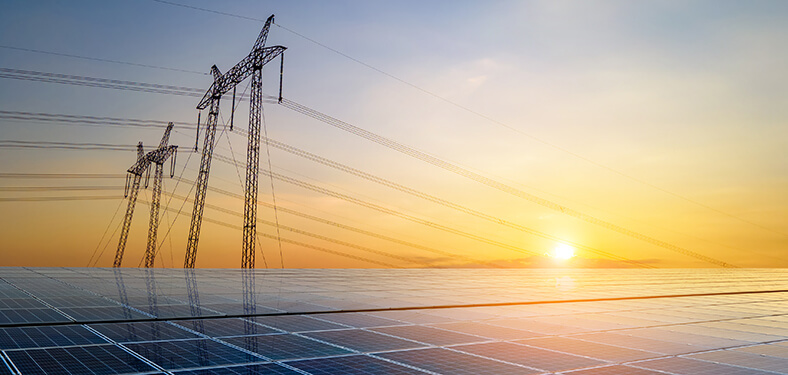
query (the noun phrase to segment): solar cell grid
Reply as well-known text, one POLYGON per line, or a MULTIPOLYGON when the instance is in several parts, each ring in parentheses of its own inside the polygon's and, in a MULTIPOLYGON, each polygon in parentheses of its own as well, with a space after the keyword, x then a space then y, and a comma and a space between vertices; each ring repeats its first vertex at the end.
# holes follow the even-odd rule
POLYGON ((269 363, 264 364, 259 364, 218 368, 174 371, 175 374, 182 375, 296 375, 300 373, 277 364, 269 363))
POLYGON ((113 341, 122 343, 129 342, 152 341, 196 338, 198 336, 179 327, 163 322, 139 322, 135 323, 118 323, 94 324, 89 326, 113 341))
POLYGON ((67 322, 71 320, 56 311, 48 308, 32 308, 30 309, 4 309, 0 310, 0 326, 9 324, 30 323, 55 322, 67 322))
POLYGON ((768 371, 776 372, 782 374, 788 374, 788 359, 782 358, 772 357, 749 353, 732 351, 716 351, 712 352, 700 353, 687 356, 687 358, 698 359, 717 363, 721 363, 768 371))
POLYGON ((207 339, 193 339, 195 340, 163 341, 124 344, 126 347, 165 369, 179 369, 260 362, 265 360, 223 344, 207 339))
POLYGON ((427 345, 368 331, 356 329, 348 330, 324 331, 303 333, 303 335, 361 352, 365 353, 381 351, 387 351, 418 348, 427 346, 427 345))
POLYGON ((771 344, 764 345, 758 345, 739 348, 733 349, 732 350, 750 353, 767 356, 782 358, 788 359, 788 347, 779 345, 771 344))
POLYGON ((62 311, 72 317, 78 322, 108 320, 139 319, 150 318, 148 316, 133 310, 122 306, 107 306, 105 307, 93 307, 71 308, 58 308, 62 311))
POLYGON ((531 346, 563 352, 597 359, 605 361, 625 362, 658 357, 662 356, 661 354, 603 344, 589 342, 570 338, 558 337, 550 337, 548 338, 539 338, 527 340, 519 340, 515 342, 531 346))
POLYGON ((60 348, 13 350, 5 352, 16 368, 23 374, 118 374, 147 373, 156 370, 149 365, 114 345, 96 345, 87 346, 60 348))
POLYGON ((666 373, 620 365, 614 365, 612 366, 608 366, 562 373, 566 375, 664 375, 666 373))
POLYGON ((82 345, 105 343, 106 341, 83 327, 74 325, 76 326, 53 326, 6 328, 0 328, 0 349, 12 349, 63 346, 82 345))
POLYGON ((28 297, 29 298, 0 298, 0 309, 9 309, 32 308, 47 308, 44 304, 32 298, 28 297))
POLYGON ((0 375, 12 375, 12 372, 3 355, 0 352, 0 375))
POLYGON ((721 364, 677 357, 659 359, 633 363, 630 366, 667 372, 673 374, 712 375, 774 375, 774 372, 767 372, 759 370, 721 364))
POLYGON ((414 374, 423 375, 424 372, 416 370, 379 359, 366 356, 357 355, 355 356, 348 356, 286 362, 287 364, 314 375, 332 375, 337 374, 360 375, 377 375, 381 374, 402 375, 407 375, 414 374))
POLYGON ((322 320, 316 319, 306 316, 293 316, 281 316, 259 317, 248 318, 254 321, 261 324, 289 332, 301 332, 323 330, 329 330, 347 328, 341 325, 322 320))
POLYGON ((406 325, 407 323, 360 313, 342 313, 340 314, 321 314, 313 315, 312 317, 317 319, 324 320, 352 327, 362 328, 402 325, 406 325))
POLYGON ((281 360, 323 357, 347 354, 352 353, 347 350, 305 338, 289 334, 271 334, 273 335, 250 336, 227 338, 221 339, 224 341, 274 360, 281 360))
POLYGON ((541 336, 543 335, 527 331, 491 325, 483 323, 473 322, 457 322, 455 323, 447 323, 432 325, 434 327, 457 332, 494 339, 503 340, 508 340, 523 339, 541 336))
POLYGON ((206 335, 213 337, 231 336, 252 335, 275 333, 281 333, 281 331, 257 324, 248 320, 233 318, 221 319, 181 320, 177 321, 176 324, 206 335))
POLYGON ((452 347, 452 349, 518 364, 546 371, 563 371, 601 365, 606 363, 605 362, 565 353, 530 347, 513 343, 503 342, 497 342, 493 343, 488 343, 457 346, 452 347))
POLYGON ((374 356, 384 358, 415 367, 442 374, 465 375, 512 374, 538 374, 540 371, 530 368, 522 367, 485 358, 455 352, 440 348, 430 348, 426 349, 419 349, 375 354, 374 356))
POLYGON ((374 331, 424 343, 435 345, 447 345, 467 343, 490 341, 486 338, 459 333, 425 326, 396 326, 392 327, 383 327, 370 329, 374 331))
POLYGON ((710 349, 709 347, 697 346, 688 344, 657 340, 646 338, 608 332, 596 333, 572 336, 572 338, 601 343, 622 347, 642 350, 652 352, 668 355, 675 355, 702 351, 710 349))

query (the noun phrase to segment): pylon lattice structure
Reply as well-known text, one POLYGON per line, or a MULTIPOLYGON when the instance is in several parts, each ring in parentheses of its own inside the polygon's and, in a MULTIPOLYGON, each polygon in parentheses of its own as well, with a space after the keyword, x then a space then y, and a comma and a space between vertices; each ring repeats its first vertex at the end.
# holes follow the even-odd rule
POLYGON ((274 19, 273 15, 268 18, 251 51, 247 56, 223 75, 215 65, 210 69, 214 79, 213 83, 197 106, 198 111, 209 107, 200 167, 196 181, 195 197, 184 264, 184 268, 194 268, 201 227, 211 161, 215 144, 216 129, 221 96, 231 90, 248 77, 252 76, 252 84, 245 193, 242 258, 241 268, 254 268, 254 263, 256 232, 256 216, 260 134, 262 102, 262 67, 278 56, 282 55, 286 48, 282 46, 265 47, 267 36, 274 19))
POLYGON ((127 170, 126 196, 128 200, 128 204, 122 227, 113 267, 121 266, 134 211, 143 173, 149 176, 151 164, 155 164, 151 210, 150 224, 148 232, 148 241, 145 259, 145 267, 152 267, 155 255, 157 231, 159 222, 159 212, 163 171, 163 163, 172 156, 172 162, 171 177, 174 170, 175 156, 178 146, 171 145, 167 146, 173 126, 172 121, 168 125, 157 149, 145 154, 143 150, 142 142, 139 142, 137 150, 138 155, 136 163, 127 170))

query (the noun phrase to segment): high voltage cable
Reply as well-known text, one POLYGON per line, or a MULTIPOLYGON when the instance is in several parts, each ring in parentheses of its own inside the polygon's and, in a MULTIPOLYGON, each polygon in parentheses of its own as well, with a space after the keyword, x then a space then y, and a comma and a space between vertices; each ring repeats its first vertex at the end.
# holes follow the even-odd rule
POLYGON ((129 62, 85 56, 64 53, 40 50, 36 49, 16 47, 4 45, 0 45, 0 48, 43 54, 66 57, 102 62, 149 68, 188 73, 204 75, 210 75, 210 73, 174 68, 152 65, 129 62))
MULTIPOLYGON (((260 168, 259 173, 267 177, 272 177, 278 180, 309 190, 333 197, 370 209, 394 216, 429 227, 471 239, 494 246, 525 254, 534 255, 539 255, 536 252, 490 239, 428 220, 420 218, 359 199, 312 184, 271 171, 260 168)), ((218 154, 214 154, 214 158, 220 161, 232 164, 233 162, 231 158, 218 154)))
MULTIPOLYGON (((188 87, 131 81, 100 78, 85 76, 63 74, 7 68, 0 68, 0 78, 14 79, 28 81, 63 84, 99 88, 103 88, 151 93, 165 94, 196 97, 202 97, 204 94, 204 89, 188 87)), ((246 101, 249 97, 241 97, 236 100, 246 101)))
MULTIPOLYGON (((0 118, 7 114, 21 120, 35 120, 41 118, 51 121, 62 121, 60 119, 76 122, 83 118, 94 121, 99 125, 105 118, 108 124, 123 126, 166 126, 167 121, 131 119, 74 115, 9 111, 0 111, 0 118), (146 123, 151 125, 142 125, 146 123)), ((308 157, 304 154, 305 151, 295 149, 283 143, 274 141, 269 139, 272 143, 271 145, 287 152, 342 170, 347 166, 339 167, 334 167, 341 164, 326 159, 332 166, 311 158, 321 158, 315 155, 308 157)), ((566 242, 575 246, 597 254, 603 255, 604 252, 598 249, 592 250, 586 246, 576 243, 569 243, 568 241, 555 237, 550 239, 562 242, 566 242)), ((627 262, 626 258, 608 253, 606 256, 627 262)), ((240 134, 246 134, 245 130, 236 126, 236 132, 240 134)), ((191 123, 177 123, 183 125, 180 127, 195 125, 191 123)), ((497 222, 505 226, 511 226, 506 223, 499 220, 497 222)), ((271 102, 275 102, 274 97, 265 97, 271 102)), ((349 173, 356 174, 349 171, 345 171, 349 173)), ((740 248, 735 250, 743 251, 740 248)), ((653 266, 645 265, 648 268, 653 266)), ((730 247, 725 245, 719 245, 721 246, 730 247)))
MULTIPOLYGON (((350 254, 305 243, 285 238, 281 238, 282 242, 288 243, 307 248, 352 259, 375 264, 391 268, 402 268, 389 263, 373 260, 350 254)), ((203 217, 204 221, 213 223, 219 225, 238 230, 242 230, 241 226, 228 223, 207 217, 203 217)), ((178 215, 189 215, 187 214, 168 207, 165 210, 176 213, 178 215)), ((264 233, 261 233, 260 236, 267 238, 277 240, 276 236, 264 233)), ((143 200, 137 201, 143 204, 150 204, 143 200)))
POLYGON ((3 186, 5 187, 0 187, 0 191, 22 192, 33 191, 87 191, 110 190, 116 190, 123 189, 123 186, 21 186, 7 187, 3 186))
POLYGON ((0 202, 38 202, 61 201, 69 201, 92 200, 115 200, 121 197, 117 195, 113 195, 111 196, 67 196, 45 197, 24 197, 4 198, 0 198, 0 202))
POLYGON ((283 99, 281 105, 294 111, 300 113, 337 128, 379 144, 404 154, 496 189, 562 213, 645 242, 697 259, 726 268, 736 268, 732 264, 709 257, 628 229, 534 195, 445 161, 384 137, 339 120, 287 99, 283 99))
POLYGON ((0 140, 0 148, 26 148, 49 149, 61 149, 84 150, 101 150, 124 151, 135 151, 137 146, 135 145, 112 144, 94 143, 82 143, 60 142, 38 141, 12 140, 0 140))
MULTIPOLYGON (((446 103, 454 107, 517 133, 535 141, 584 161, 595 166, 609 171, 633 181, 644 185, 685 201, 734 219, 783 236, 788 236, 787 234, 742 218, 702 203, 640 179, 591 159, 553 143, 549 142, 503 122, 451 100, 365 62, 282 25, 275 22, 275 26, 318 46, 350 60, 356 63, 446 103)), ((152 0, 160 3, 212 13, 226 16, 260 22, 265 22, 265 20, 241 15, 162 0, 152 0)))
MULTIPOLYGON (((496 268, 503 268, 493 263, 484 261, 445 251, 406 241, 378 233, 365 230, 301 212, 283 207, 277 207, 282 212, 346 230, 376 238, 436 254, 452 258, 461 259, 467 262, 483 264, 496 268)), ((208 190, 227 196, 242 200, 244 199, 242 195, 218 188, 209 186, 208 190)), ((273 208, 273 205, 259 200, 256 204, 269 208, 273 208)), ((183 178, 178 179, 188 183, 194 183, 193 181, 183 178)))
MULTIPOLYGON (((123 118, 75 115, 34 112, 10 111, 0 110, 0 119, 5 120, 40 122, 51 123, 64 123, 70 125, 103 126, 144 127, 167 127, 168 121, 123 118)), ((173 123, 180 128, 188 127, 193 128, 197 127, 195 123, 175 122, 173 123)))
POLYGON ((420 198, 482 219, 534 235, 562 243, 568 244, 591 253, 626 262, 640 267, 651 268, 655 267, 645 264, 574 242, 563 239, 499 218, 472 209, 425 193, 394 182, 359 170, 348 166, 322 157, 280 142, 266 138, 265 141, 276 148, 315 162, 382 185, 420 198))
MULTIPOLYGON (((371 253, 392 258, 405 262, 419 264, 426 267, 432 266, 431 264, 423 262, 416 261, 406 257, 397 255, 348 242, 302 230, 297 228, 281 225, 277 223, 261 219, 257 219, 257 223, 260 223, 294 233, 344 246, 371 253)), ((226 208, 206 203, 206 207, 217 211, 239 217, 243 217, 243 214, 226 208)), ((177 199, 184 200, 188 202, 193 202, 193 199, 179 195, 170 193, 164 193, 172 196, 177 199)))
POLYGON ((125 178, 126 174, 90 173, 0 173, 0 178, 23 179, 100 179, 125 178))

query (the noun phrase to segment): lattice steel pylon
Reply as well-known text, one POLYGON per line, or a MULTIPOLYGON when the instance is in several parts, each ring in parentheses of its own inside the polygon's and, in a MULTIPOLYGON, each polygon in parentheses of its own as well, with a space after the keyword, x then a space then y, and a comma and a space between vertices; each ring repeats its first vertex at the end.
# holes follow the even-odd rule
POLYGON ((128 204, 121 230, 118 246, 114 260, 113 267, 120 267, 125 249, 129 231, 136 202, 142 175, 145 169, 134 168, 143 163, 144 157, 143 143, 139 141, 137 148, 137 161, 128 171, 126 182, 125 197, 128 197, 128 204))
POLYGON ((145 154, 141 141, 137 147, 137 161, 127 170, 126 191, 126 196, 129 200, 114 261, 113 267, 120 267, 125 250, 129 231, 143 173, 148 172, 152 163, 156 165, 151 206, 151 214, 145 265, 147 267, 152 267, 155 254, 155 246, 158 223, 158 216, 163 170, 163 163, 172 155, 172 170, 174 170, 175 160, 174 156, 178 146, 167 146, 174 123, 170 122, 167 127, 157 149, 145 154))
POLYGON ((170 177, 174 176, 175 154, 176 156, 178 146, 172 145, 168 145, 170 135, 173 127, 173 123, 169 122, 164 134, 157 149, 148 153, 146 157, 149 169, 152 163, 155 167, 150 212, 150 219, 147 244, 145 256, 145 267, 150 268, 154 266, 154 262, 156 251, 156 247, 157 233, 159 225, 159 217, 160 201, 162 189, 164 162, 172 156, 170 177))
POLYGON ((196 255, 207 189, 208 178, 214 146, 219 106, 221 96, 237 86, 241 82, 252 75, 252 84, 246 178, 242 257, 241 268, 254 268, 254 249, 256 237, 257 175, 258 174, 261 114, 262 106, 262 67, 278 56, 282 55, 286 47, 280 46, 265 47, 267 36, 275 16, 271 15, 267 20, 250 53, 222 76, 215 64, 211 69, 214 79, 213 83, 197 106, 198 111, 210 107, 203 146, 200 169, 197 177, 194 204, 184 264, 184 268, 195 268, 196 255))

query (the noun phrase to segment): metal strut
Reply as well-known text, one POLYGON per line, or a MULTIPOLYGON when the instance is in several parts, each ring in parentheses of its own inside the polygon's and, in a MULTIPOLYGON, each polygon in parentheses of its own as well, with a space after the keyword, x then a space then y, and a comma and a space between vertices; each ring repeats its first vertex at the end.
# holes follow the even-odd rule
POLYGON ((171 176, 173 175, 175 155, 178 146, 167 146, 174 123, 170 122, 167 127, 157 150, 152 151, 146 155, 147 161, 150 169, 150 164, 155 164, 153 187, 150 212, 150 219, 147 244, 145 256, 145 267, 150 268, 154 266, 154 260, 156 252, 157 233, 159 225, 159 214, 162 186, 164 163, 172 155, 171 176))
MULTIPOLYGON (((120 235, 118 246, 113 264, 113 267, 120 267, 122 262, 123 255, 126 247, 127 240, 139 190, 142 175, 142 171, 137 171, 133 167, 128 170, 131 179, 131 183, 129 187, 129 177, 127 177, 127 185, 126 189, 128 197, 128 203, 126 212, 120 235)), ((144 159, 143 143, 139 141, 137 148, 137 160, 135 166, 141 163, 144 159)))
POLYGON ((220 100, 222 95, 235 88, 241 82, 251 76, 252 82, 248 152, 247 180, 245 188, 245 201, 243 235, 242 268, 254 268, 254 250, 256 235, 257 176, 259 161, 260 125, 262 104, 262 67, 285 51, 286 47, 280 46, 265 47, 268 32, 274 19, 273 15, 268 18, 251 51, 246 57, 222 75, 216 67, 212 67, 214 82, 198 104, 196 109, 201 110, 210 106, 200 168, 196 183, 194 205, 184 264, 184 268, 194 268, 207 187, 208 176, 213 152, 220 100))

